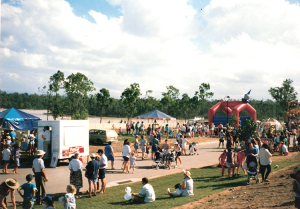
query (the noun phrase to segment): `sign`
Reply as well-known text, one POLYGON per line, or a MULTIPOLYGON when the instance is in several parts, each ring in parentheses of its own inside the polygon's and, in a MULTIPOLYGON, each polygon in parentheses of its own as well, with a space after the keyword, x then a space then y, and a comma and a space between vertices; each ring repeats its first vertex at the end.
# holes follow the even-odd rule
POLYGON ((57 166, 58 158, 58 152, 53 152, 52 158, 51 159, 50 166, 51 168, 55 168, 57 166))
POLYGON ((84 153, 84 147, 82 146, 77 146, 75 147, 69 147, 69 154, 74 154, 78 152, 79 153, 84 153))

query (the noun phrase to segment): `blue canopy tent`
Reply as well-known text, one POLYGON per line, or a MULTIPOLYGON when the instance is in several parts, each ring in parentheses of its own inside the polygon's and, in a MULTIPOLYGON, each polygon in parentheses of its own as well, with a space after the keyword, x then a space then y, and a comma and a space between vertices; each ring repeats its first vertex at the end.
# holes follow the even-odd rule
POLYGON ((154 110, 152 111, 147 113, 136 117, 136 119, 149 119, 164 120, 176 120, 176 118, 174 118, 158 110, 154 110))
POLYGON ((37 117, 24 112, 14 108, 10 108, 2 112, 0 112, 0 124, 1 124, 3 128, 7 128, 10 126, 12 126, 14 130, 32 130, 37 128, 37 126, 38 120, 42 120, 41 119, 37 117))

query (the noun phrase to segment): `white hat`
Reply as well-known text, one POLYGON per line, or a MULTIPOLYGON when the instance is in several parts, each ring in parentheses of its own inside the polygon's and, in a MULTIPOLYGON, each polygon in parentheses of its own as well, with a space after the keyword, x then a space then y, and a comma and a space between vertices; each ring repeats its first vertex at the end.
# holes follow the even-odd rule
POLYGON ((38 151, 34 154, 38 156, 41 155, 45 155, 43 154, 47 153, 42 150, 36 150, 38 151))
POLYGON ((90 156, 91 158, 95 158, 96 156, 93 152, 90 156))
POLYGON ((178 142, 176 140, 174 143, 175 146, 177 144, 178 146, 178 142))

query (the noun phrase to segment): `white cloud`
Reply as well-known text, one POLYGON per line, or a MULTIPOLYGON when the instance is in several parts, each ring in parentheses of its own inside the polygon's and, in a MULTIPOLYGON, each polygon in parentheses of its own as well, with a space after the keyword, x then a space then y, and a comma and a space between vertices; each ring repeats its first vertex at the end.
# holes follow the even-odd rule
POLYGON ((296 4, 290 4, 283 0, 268 0, 264 1, 252 0, 214 0, 198 14, 188 0, 157 0, 147 1, 107 0, 110 4, 120 6, 122 15, 118 18, 108 18, 105 14, 92 10, 88 13, 96 21, 93 23, 84 18, 75 15, 71 6, 63 0, 25 0, 20 2, 20 7, 2 3, 1 19, 2 17, 1 58, 3 79, 1 81, 1 90, 22 92, 27 91, 31 93, 36 92, 37 87, 47 84, 48 78, 58 70, 65 72, 65 76, 79 71, 87 75, 94 83, 97 90, 103 87, 110 88, 112 96, 119 98, 122 91, 132 83, 139 82, 143 92, 150 89, 154 91, 153 96, 160 97, 166 86, 172 85, 180 89, 181 94, 186 93, 192 96, 202 82, 210 83, 217 100, 229 94, 233 98, 241 98, 250 88, 255 99, 270 98, 267 91, 271 86, 279 86, 284 79, 289 78, 294 79, 296 90, 300 93, 300 72, 299 68, 300 48, 300 7, 296 4), (27 82, 9 82, 13 75, 19 75, 18 80, 22 79, 27 82), (202 42, 206 42, 209 48, 204 50, 198 45, 206 45, 202 42), (34 85, 30 82, 33 78, 36 82, 34 85))

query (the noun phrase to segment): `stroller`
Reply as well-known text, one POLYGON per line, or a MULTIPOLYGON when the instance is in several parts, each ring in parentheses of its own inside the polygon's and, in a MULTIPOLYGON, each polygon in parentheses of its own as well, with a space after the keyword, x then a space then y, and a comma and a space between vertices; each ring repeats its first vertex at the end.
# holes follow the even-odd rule
POLYGON ((197 153, 197 149, 196 146, 195 148, 196 144, 195 142, 191 142, 193 143, 189 144, 189 155, 199 155, 198 151, 197 153))
POLYGON ((247 183, 250 183, 250 179, 251 179, 255 180, 256 178, 256 183, 259 183, 258 172, 257 160, 255 156, 249 155, 247 157, 247 170, 248 168, 247 175, 247 183))
POLYGON ((164 152, 162 152, 162 151, 159 147, 158 151, 155 152, 155 159, 153 161, 151 168, 154 168, 159 169, 159 167, 165 167, 166 165, 165 166, 165 161, 164 152))
POLYGON ((170 152, 167 156, 168 161, 165 163, 165 168, 170 169, 171 169, 172 165, 174 169, 175 167, 175 152, 170 152), (171 163, 168 162, 169 160, 170 162, 171 163))

